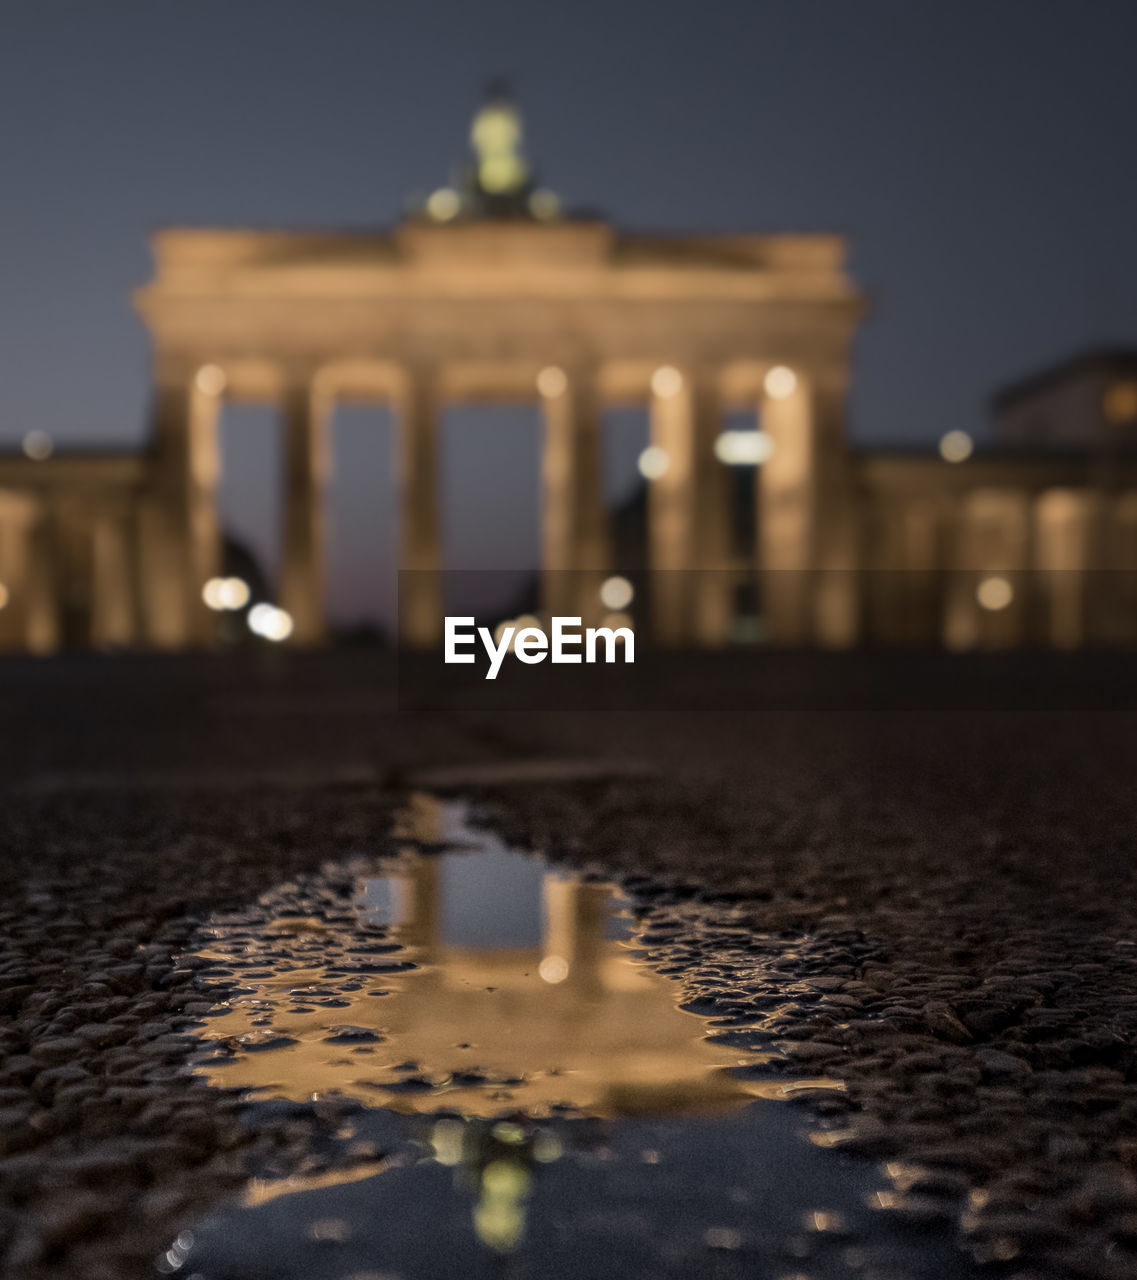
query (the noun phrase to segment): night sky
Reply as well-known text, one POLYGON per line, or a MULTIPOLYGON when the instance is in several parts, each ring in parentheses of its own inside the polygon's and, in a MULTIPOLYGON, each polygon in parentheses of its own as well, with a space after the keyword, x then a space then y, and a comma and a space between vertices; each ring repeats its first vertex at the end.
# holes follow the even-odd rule
MULTIPOLYGON (((480 3, 476 0, 387 4, 357 0, 166 0, 8 0, 0 28, 0 447, 42 427, 62 445, 133 444, 143 439, 148 385, 146 339, 125 298, 149 274, 146 233, 159 224, 382 226, 397 220, 407 194, 440 186, 464 155, 469 117, 491 75, 510 77, 525 113, 529 156, 568 205, 601 209, 623 228, 672 230, 843 230, 853 239, 852 270, 875 304, 857 350, 850 432, 857 441, 931 441, 953 426, 982 432, 987 394, 1000 383, 1093 342, 1137 342, 1137 112, 1134 89, 1137 5, 1121 0, 796 0, 791 4, 749 0, 480 3)), ((473 567, 519 566, 536 560, 536 411, 457 411, 447 418, 445 469, 448 563, 473 567)), ((386 415, 355 410, 338 415, 333 600, 339 617, 382 610, 382 579, 392 562, 386 415)), ((267 414, 249 408, 226 414, 226 517, 262 547, 270 540, 277 459, 267 414)), ((611 489, 627 489, 644 425, 636 418, 610 431, 611 489)))

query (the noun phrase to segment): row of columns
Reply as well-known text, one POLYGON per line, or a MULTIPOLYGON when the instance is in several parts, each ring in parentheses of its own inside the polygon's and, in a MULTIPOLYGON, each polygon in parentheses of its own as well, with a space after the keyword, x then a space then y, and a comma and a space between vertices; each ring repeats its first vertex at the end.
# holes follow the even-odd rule
POLYGON ((84 496, 31 491, 0 494, 0 649, 46 655, 68 645, 93 645, 100 648, 129 646, 140 639, 137 565, 137 502, 132 494, 84 496))
MULTIPOLYGON (((726 469, 714 456, 724 408, 713 372, 663 366, 651 378, 650 434, 668 464, 648 489, 648 535, 655 633, 663 644, 715 645, 727 640, 732 616, 731 521, 726 469)), ((762 399, 762 427, 773 438, 773 454, 760 470, 758 560, 771 639, 788 644, 819 638, 837 644, 851 640, 855 609, 848 586, 838 588, 827 621, 816 589, 832 552, 847 547, 848 538, 826 536, 844 512, 844 475, 830 474, 823 503, 821 453, 843 458, 838 394, 823 413, 824 394, 804 378, 782 368, 783 385, 762 399)), ((149 630, 159 644, 208 643, 213 622, 201 603, 201 585, 220 571, 219 528, 214 494, 219 474, 218 411, 226 388, 223 370, 206 365, 185 385, 159 390, 156 433, 160 475, 149 583, 149 630)), ((601 467, 601 401, 593 370, 547 367, 535 379, 546 427, 542 464, 542 559, 546 612, 589 617, 597 611, 598 586, 610 563, 601 467)), ((389 393, 395 411, 400 553, 400 636, 409 646, 428 647, 440 641, 442 624, 439 465, 440 378, 432 370, 405 370, 389 393)), ((324 492, 329 472, 329 428, 335 393, 316 376, 288 383, 280 395, 285 445, 281 603, 293 617, 295 642, 314 645, 324 638, 326 531, 324 492)))
POLYGON ((1037 492, 986 486, 955 495, 885 500, 878 509, 875 545, 870 545, 867 599, 871 635, 889 642, 944 643, 950 648, 1009 647, 1031 642, 1072 649, 1090 639, 1127 643, 1137 640, 1137 599, 1127 599, 1137 581, 1137 492, 1107 497, 1091 489, 1053 489, 1037 492))

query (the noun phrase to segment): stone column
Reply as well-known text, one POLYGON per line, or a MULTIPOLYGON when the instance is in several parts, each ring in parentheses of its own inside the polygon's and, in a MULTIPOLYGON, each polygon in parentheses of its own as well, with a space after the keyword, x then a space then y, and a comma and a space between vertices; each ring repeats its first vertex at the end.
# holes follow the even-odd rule
POLYGON ((216 620, 201 599, 204 584, 219 573, 221 561, 220 532, 216 506, 216 488, 220 469, 217 426, 225 374, 215 366, 207 365, 198 370, 189 383, 171 380, 160 384, 155 394, 154 429, 156 456, 155 488, 147 505, 147 534, 151 544, 147 557, 145 592, 147 628, 151 641, 161 648, 178 648, 215 643, 217 635, 216 620))
POLYGON ((1112 644, 1131 645, 1137 642, 1137 491, 1130 490, 1119 493, 1114 503, 1111 518, 1111 532, 1112 550, 1110 570, 1107 576, 1109 612, 1108 617, 1109 631, 1105 639, 1112 644))
POLYGON ((330 471, 330 401, 306 380, 286 387, 282 408, 284 432, 284 492, 281 604, 293 619, 292 643, 299 645, 317 645, 326 639, 326 531, 325 490, 330 471))
POLYGON ((442 916, 442 892, 441 867, 438 859, 418 857, 408 870, 396 878, 402 891, 399 903, 401 914, 396 923, 402 938, 410 945, 422 949, 421 961, 428 962, 434 959, 443 941, 441 922, 442 916))
POLYGON ((760 594, 769 639, 775 644, 792 645, 806 643, 811 637, 811 574, 815 567, 815 527, 817 518, 816 429, 814 397, 811 386, 800 372, 780 369, 781 378, 767 375, 767 391, 760 404, 759 423, 772 440, 771 455, 758 471, 759 490, 758 555, 760 594))
POLYGON ((1087 603, 1087 573, 1093 537, 1095 494, 1071 489, 1053 489, 1040 494, 1034 503, 1034 566, 1041 606, 1041 639, 1058 648, 1075 648, 1086 641, 1087 603))
POLYGON ((547 615, 581 616, 586 626, 598 620, 600 611, 598 591, 609 562, 602 480, 600 413, 594 386, 587 373, 569 377, 562 369, 550 367, 543 370, 538 379, 545 426, 542 459, 542 606, 547 615))
POLYGON ((29 530, 26 587, 25 632, 26 644, 29 652, 39 655, 46 655, 56 651, 61 646, 62 634, 59 587, 57 533, 49 511, 45 509, 29 530))
POLYGON ((431 648, 441 643, 443 607, 441 570, 442 566, 438 489, 439 481, 439 436, 437 379, 432 371, 416 370, 408 373, 396 403, 397 426, 396 437, 400 538, 399 627, 400 642, 412 648, 431 648))
POLYGON ((970 491, 961 498, 957 518, 956 554, 945 621, 945 642, 950 648, 963 649, 978 646, 988 648, 1012 647, 1023 641, 1026 616, 1026 570, 1030 537, 1029 498, 1024 492, 986 488, 970 491))
POLYGON ((32 538, 35 523, 40 517, 41 507, 39 499, 26 493, 0 492, 0 585, 4 589, 0 594, 0 650, 23 651, 29 648, 28 623, 33 553, 32 538))
POLYGON ((542 889, 545 924, 542 961, 539 972, 545 981, 554 984, 567 981, 572 989, 582 993, 598 991, 603 985, 603 968, 607 947, 604 934, 609 892, 604 886, 583 882, 573 877, 549 871, 544 877, 542 889))
POLYGON ((724 469, 714 456, 714 444, 721 425, 720 404, 708 376, 681 372, 668 367, 656 371, 652 381, 651 442, 667 462, 661 474, 650 481, 648 503, 650 584, 656 637, 663 645, 718 645, 728 640, 731 615, 731 585, 727 568, 730 531, 729 491, 724 469))
POLYGON ((863 534, 845 432, 846 370, 821 368, 807 378, 806 392, 810 402, 812 463, 812 493, 806 504, 811 514, 811 529, 804 534, 810 566, 804 575, 803 589, 807 597, 809 612, 806 625, 811 639, 825 648, 845 648, 855 643, 861 631, 862 595, 861 568, 863 534))
POLYGON ((97 513, 94 519, 93 542, 93 563, 92 640, 96 646, 127 646, 135 640, 135 612, 127 512, 109 509, 97 513))

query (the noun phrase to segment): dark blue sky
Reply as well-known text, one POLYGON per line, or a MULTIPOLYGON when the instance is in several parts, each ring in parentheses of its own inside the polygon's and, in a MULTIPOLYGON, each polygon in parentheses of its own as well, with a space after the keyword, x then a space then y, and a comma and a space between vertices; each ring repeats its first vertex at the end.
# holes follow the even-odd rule
MULTIPOLYGON (((532 159, 569 204, 601 208, 623 227, 671 229, 839 229, 852 237, 854 273, 875 300, 858 349, 850 428, 856 440, 930 440, 952 427, 982 429, 985 396, 994 385, 1094 340, 1137 341, 1137 113, 1134 90, 1137 6, 1123 0, 794 0, 539 2, 304 0, 98 0, 8 0, 0 38, 0 446, 42 427, 63 443, 134 442, 142 439, 147 385, 145 340, 125 297, 149 273, 146 232, 161 223, 370 225, 395 221, 407 192, 438 186, 464 151, 468 119, 488 76, 505 72, 520 92, 532 159)), ((500 420, 459 413, 447 432, 448 542, 488 568, 535 553, 535 417, 518 411, 500 420), (517 510, 491 521, 484 517, 500 467, 525 478, 517 510)), ((348 415, 342 424, 335 594, 342 614, 368 597, 371 564, 388 563, 386 440, 380 415, 348 415)), ((245 410, 226 429, 227 503, 263 542, 271 487, 268 420, 245 410)), ((616 464, 624 477, 635 447, 631 431, 616 464)))

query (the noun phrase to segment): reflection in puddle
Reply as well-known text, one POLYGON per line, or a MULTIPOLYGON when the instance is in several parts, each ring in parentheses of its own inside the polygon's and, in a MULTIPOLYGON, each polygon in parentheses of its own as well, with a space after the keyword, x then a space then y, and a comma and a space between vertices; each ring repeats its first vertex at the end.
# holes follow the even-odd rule
MULTIPOLYGON (((676 1008, 677 986, 637 960, 627 941, 634 925, 629 903, 610 885, 585 881, 508 850, 487 834, 473 850, 431 855, 410 848, 384 866, 382 877, 365 878, 353 902, 292 904, 253 935, 246 915, 219 922, 207 955, 223 966, 245 969, 248 986, 227 1011, 210 1020, 207 1036, 218 1048, 198 1063, 213 1084, 258 1089, 263 1096, 299 1100, 337 1092, 404 1112, 432 1112, 445 1105, 469 1116, 491 1117, 512 1109, 539 1116, 570 1109, 592 1115, 703 1109, 744 1102, 750 1095, 721 1069, 738 1062, 738 1055, 705 1041, 705 1020, 676 1008)), ((455 809, 420 800, 400 833, 423 844, 442 840, 455 809)))
MULTIPOLYGON (((738 1079, 739 1050, 707 1040, 708 1022, 677 1007, 681 988, 637 957, 633 905, 612 886, 552 869, 467 826, 464 807, 419 796, 401 817, 401 853, 381 864, 340 865, 302 884, 283 885, 249 911, 213 918, 200 954, 213 963, 202 974, 239 984, 231 1000, 209 1018, 194 1068, 216 1086, 245 1089, 265 1107, 346 1103, 334 1150, 301 1177, 252 1181, 243 1203, 179 1238, 158 1269, 210 1280, 361 1275, 417 1277, 499 1275, 545 1277, 743 1275, 763 1260, 791 1274, 809 1257, 811 1275, 851 1276, 847 1234, 859 1230, 879 1177, 839 1169, 832 1156, 801 1140, 791 1111, 754 1102, 800 1089, 841 1089, 836 1082, 738 1079)), ((959 1275, 957 1258, 937 1248, 912 1275, 959 1275)))

